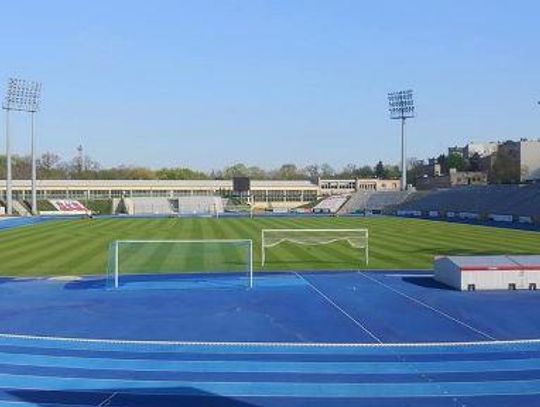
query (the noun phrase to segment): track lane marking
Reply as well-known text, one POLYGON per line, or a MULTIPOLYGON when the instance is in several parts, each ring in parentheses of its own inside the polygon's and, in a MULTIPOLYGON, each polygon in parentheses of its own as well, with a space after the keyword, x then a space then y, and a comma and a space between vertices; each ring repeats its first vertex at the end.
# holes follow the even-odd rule
POLYGON ((467 328, 472 331, 492 341, 497 341, 498 339, 472 326, 461 320, 450 315, 445 312, 426 303, 401 291, 394 288, 364 273, 359 271, 358 274, 367 279, 374 282, 391 291, 401 296, 426 308, 462 326, 467 328))
POLYGON ((372 338, 380 344, 384 342, 374 334, 366 327, 361 323, 353 317, 341 307, 320 290, 316 287, 308 280, 297 272, 294 272, 295 275, 307 283, 310 287, 312 289, 335 308, 360 328, 372 338))

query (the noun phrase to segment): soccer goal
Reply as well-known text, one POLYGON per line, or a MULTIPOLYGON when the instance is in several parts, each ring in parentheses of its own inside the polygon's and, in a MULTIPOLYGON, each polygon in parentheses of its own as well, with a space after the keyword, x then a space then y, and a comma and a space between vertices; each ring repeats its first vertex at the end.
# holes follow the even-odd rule
POLYGON ((369 234, 367 229, 263 229, 261 237, 261 246, 262 268, 265 264, 267 255, 267 250, 286 242, 301 245, 307 245, 311 246, 320 245, 326 245, 338 242, 345 242, 354 249, 358 249, 358 260, 362 263, 362 256, 367 266, 369 263, 369 234))
POLYGON ((228 239, 202 240, 121 240, 113 241, 110 245, 106 279, 108 288, 119 288, 123 276, 147 274, 184 274, 188 273, 219 274, 233 273, 245 281, 249 287, 253 287, 253 249, 252 240, 244 239, 234 240, 228 239))

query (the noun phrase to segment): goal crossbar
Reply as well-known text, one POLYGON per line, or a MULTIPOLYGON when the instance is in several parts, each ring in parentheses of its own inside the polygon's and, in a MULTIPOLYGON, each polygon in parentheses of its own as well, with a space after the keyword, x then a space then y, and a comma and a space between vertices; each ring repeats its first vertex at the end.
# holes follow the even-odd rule
POLYGON ((113 284, 114 288, 119 288, 120 262, 120 248, 122 245, 133 244, 191 244, 197 245, 210 244, 244 244, 248 247, 247 254, 247 267, 249 282, 249 287, 253 288, 253 241, 250 239, 182 239, 180 240, 117 240, 112 242, 110 247, 113 252, 112 264, 107 266, 113 270, 108 269, 108 273, 112 270, 113 278, 113 284))
POLYGON ((369 231, 365 228, 357 228, 353 229, 262 229, 261 234, 261 263, 263 268, 266 261, 266 249, 273 247, 285 242, 289 242, 304 245, 308 245, 313 246, 317 245, 330 244, 341 241, 345 241, 354 248, 360 249, 364 249, 364 254, 365 264, 369 265, 369 231), (273 233, 274 238, 270 238, 273 233), (279 238, 274 236, 279 234, 279 238))

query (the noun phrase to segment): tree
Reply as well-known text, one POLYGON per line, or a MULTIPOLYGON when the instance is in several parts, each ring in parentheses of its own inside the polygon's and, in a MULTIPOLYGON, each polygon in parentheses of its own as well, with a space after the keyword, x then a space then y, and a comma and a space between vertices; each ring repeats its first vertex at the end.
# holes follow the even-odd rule
POLYGON ((188 168, 182 167, 177 167, 175 168, 163 168, 156 171, 155 174, 156 178, 162 180, 186 180, 193 179, 200 180, 209 178, 207 174, 199 171, 195 171, 188 168))
POLYGON ((67 171, 66 165, 62 162, 62 158, 58 154, 51 152, 45 152, 38 158, 36 164, 37 168, 37 172, 38 178, 45 179, 58 179, 67 178, 67 171))
POLYGON ((495 160, 491 171, 489 175, 490 182, 495 183, 505 184, 510 183, 520 183, 520 169, 518 164, 512 158, 504 149, 499 148, 496 154, 495 160))
POLYGON ((481 171, 481 161, 482 161, 480 156, 478 153, 474 153, 470 158, 469 161, 468 170, 471 171, 481 171))
POLYGON ((385 169, 385 167, 382 161, 380 161, 376 164, 375 169, 375 176, 380 179, 384 179, 386 174, 385 169))
POLYGON ((358 169, 355 164, 350 163, 345 166, 339 174, 336 174, 337 177, 342 178, 353 178, 357 176, 357 173, 358 169))
POLYGON ((395 179, 400 178, 401 175, 401 171, 397 165, 388 165, 384 167, 384 178, 389 179, 395 179))
POLYGON ((60 156, 58 154, 50 152, 44 152, 38 160, 39 168, 43 171, 48 172, 46 171, 51 171, 57 167, 60 163, 62 161, 60 156))
POLYGON ((245 177, 249 176, 249 171, 247 167, 242 163, 237 163, 233 165, 225 168, 223 172, 223 178, 226 179, 231 179, 235 177, 240 177, 244 176, 245 177))
POLYGON ((326 178, 331 178, 335 176, 335 171, 329 164, 325 163, 320 166, 321 177, 326 178))
POLYGON ((269 178, 269 174, 263 169, 259 167, 255 166, 252 166, 248 167, 248 173, 250 178, 253 179, 260 180, 267 179, 269 178))
POLYGON ((467 166, 467 164, 465 160, 461 155, 455 153, 448 156, 446 164, 448 170, 451 169, 455 169, 458 171, 462 171, 466 170, 467 166))
POLYGON ((295 164, 285 164, 280 167, 280 168, 277 173, 277 175, 279 179, 288 180, 294 180, 301 179, 302 177, 299 173, 298 169, 295 164))
POLYGON ((317 182, 317 181, 321 175, 320 167, 316 164, 311 164, 313 165, 309 165, 304 168, 304 171, 312 182, 317 182))
POLYGON ((359 167, 356 173, 356 177, 357 176, 360 178, 373 178, 375 175, 373 168, 368 165, 364 165, 366 166, 359 167))

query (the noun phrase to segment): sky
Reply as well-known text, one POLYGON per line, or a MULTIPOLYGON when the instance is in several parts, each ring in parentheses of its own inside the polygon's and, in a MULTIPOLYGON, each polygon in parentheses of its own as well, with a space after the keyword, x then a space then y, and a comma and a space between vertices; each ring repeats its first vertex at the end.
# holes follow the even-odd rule
MULTIPOLYGON (((399 122, 388 119, 387 92, 414 88, 418 116, 407 122, 407 156, 425 158, 444 152, 448 146, 483 141, 540 137, 540 5, 539 1, 427 0, 394 1, 328 0, 233 0, 28 1, 3 2, 0 29, 0 85, 3 93, 8 76, 42 81, 42 109, 35 117, 39 152, 54 151, 68 157, 75 155, 77 145, 83 143, 86 153, 104 165, 186 166, 205 171, 239 162, 273 169, 286 161, 302 165, 325 162, 337 168, 349 164, 399 163, 399 122)), ((29 117, 14 113, 11 128, 15 153, 29 153, 29 117)), ((0 150, 4 151, 5 115, 0 116, 0 150)))

